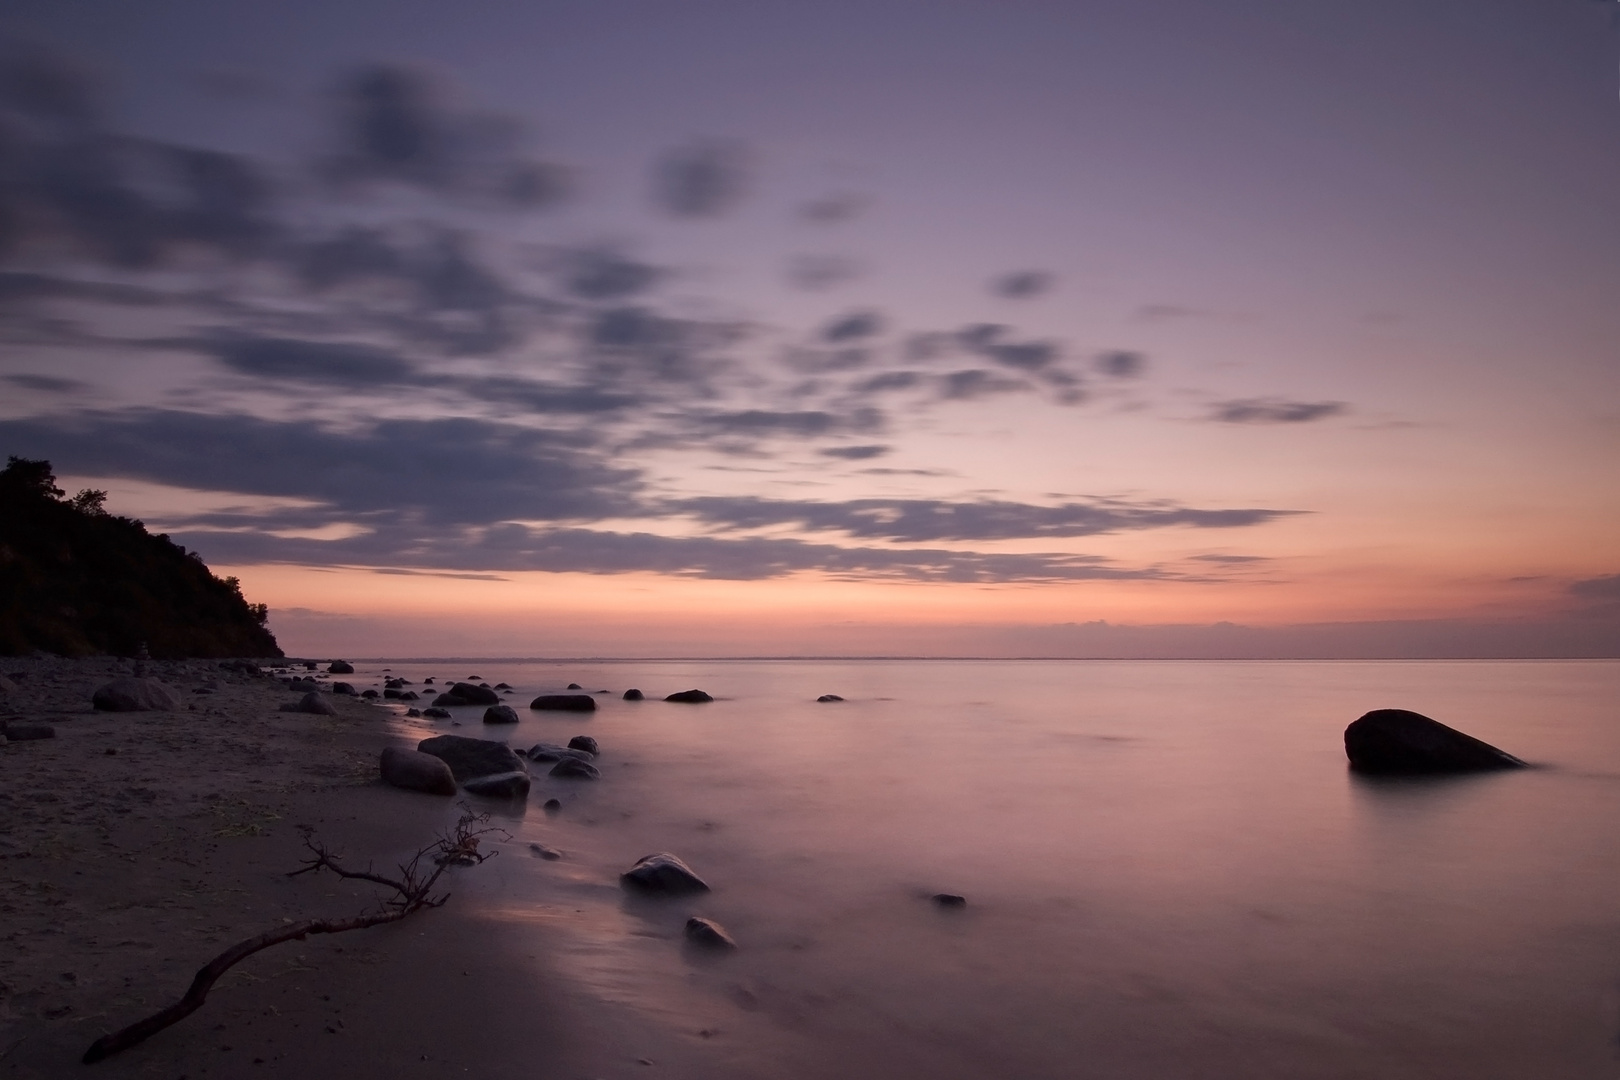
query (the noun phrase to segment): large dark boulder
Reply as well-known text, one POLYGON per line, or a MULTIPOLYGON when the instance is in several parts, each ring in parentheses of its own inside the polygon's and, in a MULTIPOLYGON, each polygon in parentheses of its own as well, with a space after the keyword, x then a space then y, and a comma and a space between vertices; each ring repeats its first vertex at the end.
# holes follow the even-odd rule
POLYGON ((337 660, 328 665, 327 671, 331 674, 354 674, 354 667, 349 662, 341 660, 337 660))
POLYGON ((550 694, 537 696, 531 703, 530 708, 534 710, 550 711, 594 712, 597 707, 595 698, 586 694, 550 694))
POLYGON ((629 870, 621 874, 621 883, 628 888, 647 893, 669 895, 708 891, 710 887, 681 860, 673 854, 662 852, 643 857, 629 870))
POLYGON ((713 701, 712 696, 698 688, 667 695, 664 700, 668 702, 691 703, 704 703, 713 701))
POLYGON ((1497 748, 1420 714, 1402 709, 1381 709, 1369 712, 1348 726, 1344 734, 1345 749, 1352 769, 1366 774, 1422 774, 1472 772, 1527 767, 1525 762, 1497 748))
POLYGON ((155 678, 122 677, 97 688, 91 700, 97 710, 119 712, 150 711, 175 711, 181 709, 181 701, 174 691, 155 678))
POLYGON ((408 750, 390 746, 381 751, 380 770, 382 779, 391 785, 405 789, 440 795, 454 795, 457 789, 453 773, 446 762, 435 756, 418 751, 408 750))
POLYGON ((298 712, 329 716, 333 716, 337 714, 335 707, 318 691, 309 691, 297 702, 283 705, 280 711, 289 712, 298 712))
POLYGON ((586 735, 576 735, 568 742, 567 747, 574 750, 583 751, 594 756, 599 754, 599 746, 596 738, 586 735))
POLYGON ((487 724, 514 724, 519 722, 519 717, 514 709, 506 705, 493 705, 486 708, 483 717, 483 722, 487 724))
POLYGON ((418 745, 417 750, 439 758, 448 764, 456 780, 464 784, 475 778, 525 770, 522 761, 515 752, 502 743, 455 735, 441 735, 422 740, 418 745))

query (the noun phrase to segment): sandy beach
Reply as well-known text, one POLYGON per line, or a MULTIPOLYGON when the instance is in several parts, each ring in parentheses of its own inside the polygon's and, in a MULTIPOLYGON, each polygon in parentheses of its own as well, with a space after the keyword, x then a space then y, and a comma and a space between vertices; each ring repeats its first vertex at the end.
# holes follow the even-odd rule
MULTIPOLYGON (((457 818, 456 801, 394 790, 376 779, 380 748, 404 742, 388 709, 335 695, 336 717, 278 711, 297 696, 272 679, 225 671, 215 662, 152 663, 148 669, 186 699, 179 712, 97 713, 90 705, 94 687, 130 669, 127 661, 8 658, 0 667, 15 686, 0 703, 0 718, 54 725, 55 738, 0 744, 0 1077, 58 1077, 79 1071, 101 1076, 519 1076, 575 1074, 555 1033, 568 1023, 560 997, 535 980, 533 958, 513 954, 506 939, 457 900, 392 925, 276 946, 227 972, 202 1010, 137 1047, 93 1067, 78 1064, 91 1041, 178 998, 198 967, 227 946, 292 919, 356 915, 374 906, 383 890, 324 874, 287 877, 304 855, 298 827, 306 824, 355 866, 371 862, 388 871, 457 818)), ((447 875, 452 893, 483 867, 469 867, 447 875)), ((491 836, 485 846, 511 846, 491 836)))

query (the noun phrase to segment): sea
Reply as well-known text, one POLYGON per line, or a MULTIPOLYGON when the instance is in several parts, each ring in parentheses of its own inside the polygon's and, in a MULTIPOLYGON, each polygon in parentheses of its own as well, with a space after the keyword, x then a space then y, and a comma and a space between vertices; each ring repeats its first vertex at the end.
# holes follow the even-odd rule
POLYGON ((453 731, 525 746, 588 733, 600 742, 600 781, 554 779, 538 764, 528 802, 494 809, 516 856, 493 861, 472 901, 491 922, 544 937, 536 968, 679 1049, 677 1076, 965 1078, 1507 1080, 1620 1077, 1620 661, 1273 662, 853 659, 648 661, 389 660, 357 664, 357 685, 386 676, 510 683, 519 725, 483 725, 481 708, 455 708, 453 721, 402 721, 411 736, 453 731), (1535 767, 1463 778, 1368 779, 1348 772, 1341 733, 1366 710, 1411 708, 1507 750, 1535 767), (695 897, 652 901, 624 892, 617 879, 639 856, 674 852, 713 887, 695 897), (529 711, 528 700, 575 683, 599 700, 593 714, 529 711), (684 941, 682 927, 692 914, 723 924, 740 947, 719 954, 684 941), (698 687, 715 698, 707 704, 666 703, 664 695, 698 687), (557 850, 563 858, 524 857, 533 843, 557 850), (964 906, 941 907, 936 893, 960 894, 964 906))

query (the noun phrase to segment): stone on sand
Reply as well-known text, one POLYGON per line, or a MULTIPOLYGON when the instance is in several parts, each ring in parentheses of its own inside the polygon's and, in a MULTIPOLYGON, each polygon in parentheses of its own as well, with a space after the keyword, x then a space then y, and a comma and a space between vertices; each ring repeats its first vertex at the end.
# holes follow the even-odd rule
POLYGON ((93 705, 97 710, 117 712, 158 711, 177 711, 182 707, 178 697, 171 689, 155 678, 123 677, 104 684, 95 691, 92 698, 93 705))
POLYGON ((447 763, 438 757, 419 751, 390 746, 381 751, 380 770, 382 779, 393 786, 431 794, 452 795, 456 794, 456 781, 447 763))

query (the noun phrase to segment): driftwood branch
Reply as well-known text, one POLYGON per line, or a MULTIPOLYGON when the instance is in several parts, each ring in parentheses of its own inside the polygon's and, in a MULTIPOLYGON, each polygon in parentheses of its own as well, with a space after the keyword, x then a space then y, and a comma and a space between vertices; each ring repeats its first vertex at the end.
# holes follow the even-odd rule
POLYGON ((236 943, 209 961, 197 973, 184 995, 170 1006, 127 1027, 99 1038, 86 1051, 81 1061, 92 1064, 131 1047, 185 1018, 203 1005, 212 986, 235 964, 259 951, 284 942, 305 939, 308 935, 340 933, 398 921, 421 909, 441 906, 450 895, 433 891, 445 869, 452 865, 475 865, 494 854, 479 851, 480 838, 496 830, 485 826, 489 817, 467 810, 451 829, 398 868, 399 877, 392 878, 374 872, 369 866, 363 871, 347 870, 327 847, 305 828, 303 841, 311 856, 287 876, 329 871, 343 878, 369 881, 394 890, 372 911, 347 919, 311 919, 293 923, 236 943))

